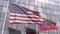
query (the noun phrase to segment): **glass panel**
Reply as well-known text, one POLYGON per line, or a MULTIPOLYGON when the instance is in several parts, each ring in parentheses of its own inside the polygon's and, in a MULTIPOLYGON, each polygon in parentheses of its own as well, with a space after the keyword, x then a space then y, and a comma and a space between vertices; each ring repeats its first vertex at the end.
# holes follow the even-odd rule
POLYGON ((32 29, 27 27, 26 30, 26 34, 36 34, 36 31, 32 29))
POLYGON ((4 1, 4 5, 2 5, 6 7, 7 6, 7 2, 9 1, 4 1))
POLYGON ((4 22, 1 20, 0 21, 0 29, 2 29, 3 25, 4 22))
POLYGON ((3 0, 0 0, 0 5, 3 5, 3 0))
POLYGON ((3 1, 7 1, 9 0, 5 0, 3 1))
POLYGON ((8 0, 11 2, 15 2, 17 0, 8 0))
POLYGON ((50 5, 49 4, 45 4, 45 8, 48 9, 50 9, 50 5))
POLYGON ((25 3, 26 5, 26 0, 20 0, 21 3, 25 3))
POLYGON ((5 13, 6 13, 7 7, 3 7, 3 8, 2 12, 5 13))
POLYGON ((57 6, 53 5, 51 9, 56 10, 57 10, 57 6))
POLYGON ((8 29, 8 27, 12 27, 14 25, 10 24, 9 25, 9 21, 5 21, 5 28, 3 29, 8 29))
POLYGON ((54 20, 58 21, 58 16, 56 15, 54 15, 54 20))
POLYGON ((37 11, 38 11, 38 6, 34 6, 34 10, 37 11))
POLYGON ((1 34, 2 30, 0 28, 0 34, 1 34))
POLYGON ((51 14, 47 14, 46 12, 46 17, 50 19, 52 19, 52 15, 51 14))
POLYGON ((38 4, 38 2, 35 2, 35 6, 39 5, 38 4))
POLYGON ((19 2, 19 0, 16 0, 16 2, 19 2))
POLYGON ((45 13, 51 14, 51 13, 50 9, 45 9, 45 13))
POLYGON ((60 16, 60 11, 58 11, 58 15, 60 16))
POLYGON ((43 3, 39 2, 41 3, 38 3, 38 7, 43 7, 43 3))
POLYGON ((29 6, 28 8, 32 10, 34 10, 34 6, 29 6))
POLYGON ((33 2, 35 1, 30 0, 29 3, 29 5, 33 5, 33 7, 35 3, 33 2))
POLYGON ((29 24, 29 26, 28 24, 29 28, 34 29, 32 30, 36 30, 36 24, 29 24))
POLYGON ((4 20, 4 19, 5 15, 4 17, 5 14, 1 12, 0 13, 0 20, 4 20))
POLYGON ((57 15, 58 15, 57 12, 59 11, 54 11, 54 14, 57 15))
POLYGON ((17 24, 16 27, 18 30, 24 31, 26 29, 24 28, 25 24, 17 24))
POLYGON ((0 5, 0 11, 2 11, 3 5, 0 5))
POLYGON ((9 28, 9 34, 21 34, 21 31, 11 28, 9 28))
POLYGON ((39 13, 40 12, 43 12, 42 8, 38 8, 39 13))
POLYGON ((8 28, 6 31, 5 29, 3 34, 9 34, 8 28))

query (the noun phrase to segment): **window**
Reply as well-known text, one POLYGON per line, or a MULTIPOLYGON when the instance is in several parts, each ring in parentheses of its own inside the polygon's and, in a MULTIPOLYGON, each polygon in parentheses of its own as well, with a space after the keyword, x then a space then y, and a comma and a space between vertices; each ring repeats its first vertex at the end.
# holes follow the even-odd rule
POLYGON ((3 1, 7 1, 9 0, 5 0, 3 1))
POLYGON ((52 14, 47 14, 46 12, 46 17, 50 19, 52 19, 52 14))
POLYGON ((26 0, 20 0, 21 3, 25 3, 26 5, 26 0))
POLYGON ((34 6, 34 10, 37 11, 38 11, 38 6, 34 6))
POLYGON ((35 6, 33 5, 35 4, 34 1, 30 0, 29 0, 29 5, 35 6))
POLYGON ((54 15, 54 20, 58 21, 58 17, 59 18, 57 15, 54 15))
POLYGON ((40 12, 43 12, 42 8, 38 8, 39 13, 40 12))
POLYGON ((54 10, 50 10, 50 14, 53 14, 54 16, 54 10))
POLYGON ((5 13, 6 13, 7 7, 3 7, 3 8, 2 12, 5 13))
POLYGON ((60 7, 58 5, 56 10, 59 11, 60 9, 60 7))
POLYGON ((53 4, 51 9, 56 10, 57 10, 57 6, 54 5, 53 4))
POLYGON ((19 5, 24 7, 28 6, 26 5, 27 4, 21 3, 19 5))
POLYGON ((26 4, 28 5, 29 4, 29 0, 26 0, 26 4))
POLYGON ((0 11, 2 11, 3 5, 0 5, 0 11))
POLYGON ((19 0, 16 0, 16 2, 19 2, 19 0))
POLYGON ((27 27, 26 30, 26 34, 36 34, 36 31, 27 27))
POLYGON ((60 14, 58 19, 59 19, 60 22, 60 14))
POLYGON ((15 2, 17 0, 10 0, 10 2, 15 2))
POLYGON ((7 7, 7 2, 9 1, 4 1, 4 5, 2 5, 7 7))
POLYGON ((48 9, 50 9, 50 5, 49 4, 45 4, 45 8, 48 9))
POLYGON ((38 7, 43 7, 43 3, 41 1, 39 4, 38 2, 38 7))
POLYGON ((11 28, 9 28, 9 34, 21 34, 21 31, 11 28))
POLYGON ((28 24, 28 27, 34 30, 36 30, 36 25, 34 24, 28 24))
POLYGON ((57 14, 60 15, 60 11, 59 10, 57 14))
POLYGON ((9 31, 8 30, 4 30, 4 34, 9 34, 9 31))
POLYGON ((0 34, 1 34, 2 30, 0 28, 0 34))
POLYGON ((54 15, 59 15, 57 14, 58 12, 58 11, 54 11, 54 15))
POLYGON ((0 13, 0 20, 4 20, 5 14, 1 12, 0 13))
POLYGON ((34 10, 34 6, 28 6, 29 9, 34 10))
POLYGON ((2 30, 3 25, 4 21, 2 20, 0 20, 0 30, 2 30))
POLYGON ((49 9, 45 9, 45 12, 49 14, 51 14, 51 10, 49 9))
POLYGON ((0 0, 0 5, 3 5, 3 0, 0 0))

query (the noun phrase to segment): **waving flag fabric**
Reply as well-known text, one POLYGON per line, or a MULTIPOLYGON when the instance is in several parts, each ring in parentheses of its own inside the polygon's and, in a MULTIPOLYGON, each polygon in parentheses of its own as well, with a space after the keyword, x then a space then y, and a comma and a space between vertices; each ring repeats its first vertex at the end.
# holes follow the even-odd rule
POLYGON ((40 24, 40 31, 52 30, 57 30, 58 29, 56 25, 56 24, 53 23, 49 21, 44 21, 44 22, 40 24))
POLYGON ((17 24, 26 23, 40 23, 44 20, 40 18, 41 16, 40 17, 39 12, 30 10, 30 9, 25 8, 16 4, 12 3, 10 3, 9 8, 10 13, 9 14, 10 17, 8 18, 10 19, 9 22, 9 23, 13 24, 17 24))
POLYGON ((56 21, 54 21, 48 18, 41 18, 45 21, 48 21, 56 25, 56 21))

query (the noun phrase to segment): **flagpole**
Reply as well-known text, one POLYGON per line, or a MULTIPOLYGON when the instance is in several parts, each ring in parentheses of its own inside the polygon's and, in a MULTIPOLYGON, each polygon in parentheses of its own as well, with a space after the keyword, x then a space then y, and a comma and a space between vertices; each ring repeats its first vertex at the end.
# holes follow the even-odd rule
POLYGON ((37 23, 36 25, 36 32, 37 30, 36 34, 40 33, 39 32, 39 28, 37 27, 39 27, 37 23))
POLYGON ((4 21, 2 29, 2 33, 1 34, 5 33, 4 32, 5 23, 7 14, 8 10, 9 0, 8 0, 7 5, 7 9, 5 14, 4 21))

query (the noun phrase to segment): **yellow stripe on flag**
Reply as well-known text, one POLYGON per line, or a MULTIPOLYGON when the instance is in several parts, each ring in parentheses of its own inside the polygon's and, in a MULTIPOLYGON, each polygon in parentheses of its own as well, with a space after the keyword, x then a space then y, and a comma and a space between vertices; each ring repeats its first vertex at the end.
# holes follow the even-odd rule
POLYGON ((49 21, 53 23, 56 23, 56 21, 54 21, 48 18, 41 18, 45 21, 49 21))

